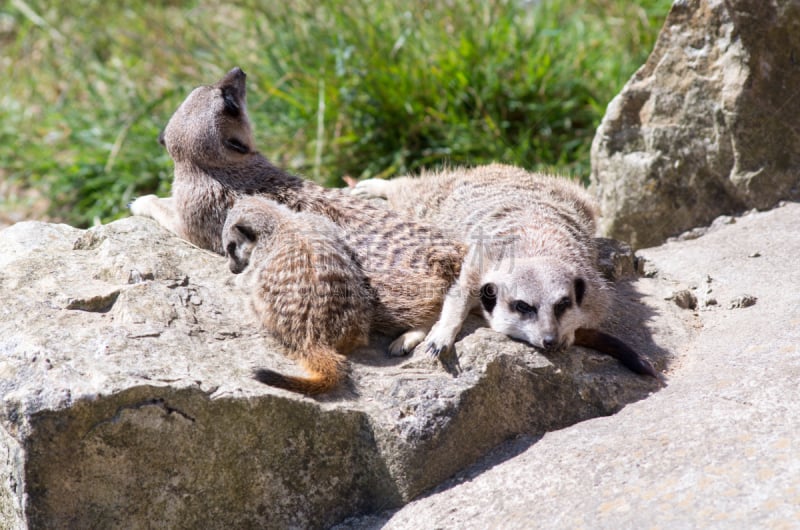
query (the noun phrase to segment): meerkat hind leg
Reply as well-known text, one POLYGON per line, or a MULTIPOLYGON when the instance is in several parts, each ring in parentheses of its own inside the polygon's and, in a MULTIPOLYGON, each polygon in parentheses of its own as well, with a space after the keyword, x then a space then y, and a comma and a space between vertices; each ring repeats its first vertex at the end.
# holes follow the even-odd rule
POLYGON ((428 331, 422 328, 416 328, 406 332, 401 335, 390 344, 388 350, 389 355, 394 356, 404 356, 408 354, 420 343, 425 339, 428 331))

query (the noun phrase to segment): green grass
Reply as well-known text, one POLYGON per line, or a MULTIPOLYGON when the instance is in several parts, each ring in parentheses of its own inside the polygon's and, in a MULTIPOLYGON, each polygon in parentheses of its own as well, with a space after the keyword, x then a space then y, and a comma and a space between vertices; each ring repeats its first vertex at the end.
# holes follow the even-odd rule
POLYGON ((212 83, 235 64, 248 72, 248 102, 260 150, 277 164, 328 185, 342 185, 341 176, 386 177, 444 164, 475 164, 499 160, 534 169, 549 168, 585 179, 588 174, 590 142, 607 104, 648 55, 671 2, 667 0, 544 0, 537 2, 490 0, 428 1, 350 0, 277 2, 265 0, 240 0, 218 7, 217 2, 129 2, 77 1, 9 0, 0 11, 0 178, 38 188, 50 200, 53 217, 82 227, 97 219, 105 221, 124 215, 130 198, 146 193, 168 194, 172 170, 171 161, 155 139, 173 111, 195 85, 212 83))

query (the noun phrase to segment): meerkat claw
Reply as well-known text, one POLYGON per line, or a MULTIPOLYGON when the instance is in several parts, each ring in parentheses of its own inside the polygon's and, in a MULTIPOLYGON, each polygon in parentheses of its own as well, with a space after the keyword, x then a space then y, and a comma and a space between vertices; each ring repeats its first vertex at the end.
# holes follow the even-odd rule
POLYGON ((438 345, 434 343, 429 343, 426 348, 426 352, 430 357, 434 359, 439 359, 440 355, 448 349, 446 346, 438 345))

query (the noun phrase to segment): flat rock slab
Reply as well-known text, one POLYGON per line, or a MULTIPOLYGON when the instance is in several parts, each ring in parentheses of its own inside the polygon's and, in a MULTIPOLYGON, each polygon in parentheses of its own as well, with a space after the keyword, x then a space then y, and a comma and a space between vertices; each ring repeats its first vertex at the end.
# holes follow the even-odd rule
MULTIPOLYGON (((521 434, 540 435, 592 417, 609 415, 661 388, 653 379, 634 375, 609 358, 578 348, 549 358, 486 329, 467 329, 445 366, 418 353, 407 359, 390 359, 381 353, 389 339, 376 337, 373 346, 353 355, 351 383, 333 395, 317 401, 259 384, 250 377, 254 368, 266 366, 290 373, 298 369, 259 328, 250 311, 248 299, 220 256, 195 248, 143 218, 130 218, 88 230, 35 222, 18 223, 0 232, 0 440, 0 528, 85 528, 326 527, 354 514, 378 512, 404 503, 479 459, 499 443, 521 434)), ((609 326, 664 369, 672 345, 646 324, 655 312, 664 312, 665 328, 681 339, 688 333, 681 312, 653 293, 633 291, 623 284, 619 289, 620 319, 609 326)))
MULTIPOLYGON (((680 347, 668 373, 670 385, 650 398, 627 406, 615 416, 593 419, 538 438, 522 438, 430 495, 384 517, 350 522, 349 527, 398 529, 425 528, 795 528, 800 520, 800 288, 800 204, 792 203, 774 210, 732 219, 695 240, 676 241, 637 253, 645 260, 643 269, 654 278, 642 278, 636 285, 659 280, 664 299, 684 290, 696 295, 698 330, 680 347), (742 306, 741 300, 756 301, 742 306)), ((663 315, 655 314, 651 324, 659 327, 663 315)))

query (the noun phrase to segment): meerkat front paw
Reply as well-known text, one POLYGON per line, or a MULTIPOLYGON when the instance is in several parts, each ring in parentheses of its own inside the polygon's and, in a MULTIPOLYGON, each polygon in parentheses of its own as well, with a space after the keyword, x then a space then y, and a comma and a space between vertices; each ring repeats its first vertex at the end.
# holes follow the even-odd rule
POLYGON ((178 215, 175 205, 175 201, 172 197, 160 198, 155 195, 145 195, 134 200, 129 206, 132 215, 137 216, 145 216, 153 219, 163 227, 177 235, 187 239, 186 235, 182 227, 182 223, 178 215))
POLYGON ((446 352, 452 348, 455 341, 455 337, 457 330, 455 332, 440 326, 436 325, 427 336, 425 340, 425 351, 431 358, 439 358, 441 354, 446 352))
POLYGON ((390 185, 389 181, 383 179, 372 178, 359 181, 351 191, 351 195, 363 198, 387 198, 387 190, 390 185))
POLYGON ((155 195, 150 194, 137 198, 128 204, 129 209, 133 215, 142 216, 151 216, 152 206, 158 202, 159 198, 155 195))
POLYGON ((404 333, 390 344, 388 350, 389 355, 394 356, 407 356, 417 345, 423 341, 426 335, 426 331, 422 329, 414 329, 404 333))

